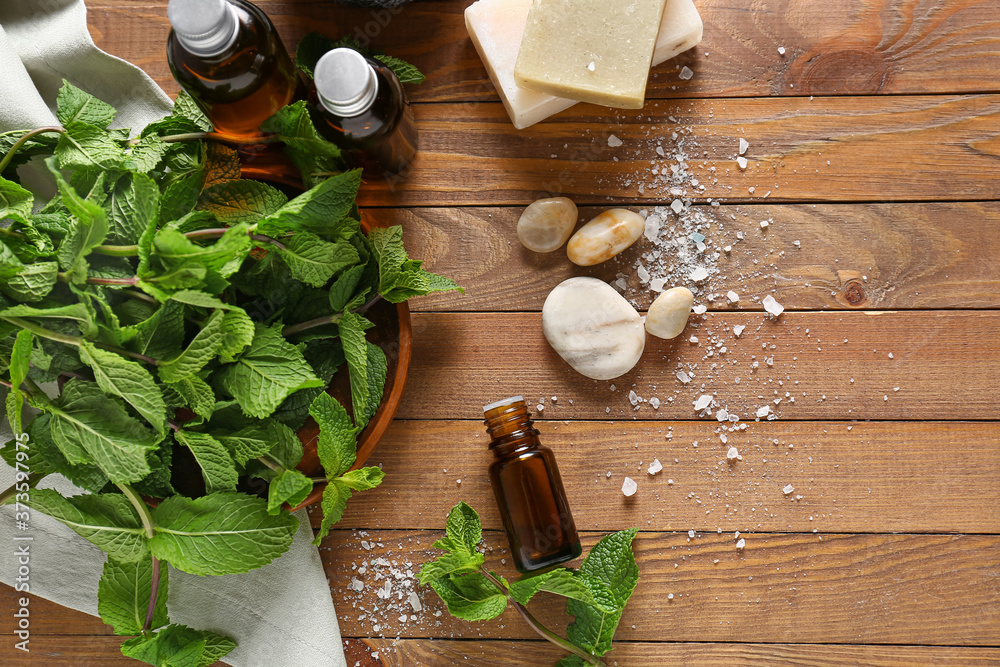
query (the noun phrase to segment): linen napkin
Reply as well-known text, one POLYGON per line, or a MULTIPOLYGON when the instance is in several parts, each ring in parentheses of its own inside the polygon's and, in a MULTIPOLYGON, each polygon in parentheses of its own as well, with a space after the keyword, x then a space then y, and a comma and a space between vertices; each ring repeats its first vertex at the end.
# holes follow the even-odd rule
MULTIPOLYGON (((233 637, 239 646, 223 660, 236 667, 346 667, 339 628, 326 577, 305 510, 296 513, 301 526, 289 551, 266 567, 245 574, 216 577, 193 576, 170 568, 168 609, 171 621, 233 637)), ((114 127, 128 127, 137 130, 169 113, 173 104, 160 88, 136 66, 98 50, 90 37, 83 0, 1 0, 0 5, 0 132, 57 124, 54 111, 57 94, 64 79, 119 109, 114 127)), ((30 536, 30 594, 97 616, 97 589, 106 555, 56 520, 38 512, 31 512, 29 528, 18 536, 30 536)), ((0 552, 0 581, 11 586, 18 571, 10 541, 0 552)), ((13 506, 0 507, 0 533, 8 541, 15 531, 13 506)), ((65 494, 81 493, 66 480, 52 475, 39 486, 54 488, 65 494)), ((0 461, 0 490, 14 482, 14 470, 0 461)), ((13 438, 5 418, 0 425, 0 444, 13 438)))

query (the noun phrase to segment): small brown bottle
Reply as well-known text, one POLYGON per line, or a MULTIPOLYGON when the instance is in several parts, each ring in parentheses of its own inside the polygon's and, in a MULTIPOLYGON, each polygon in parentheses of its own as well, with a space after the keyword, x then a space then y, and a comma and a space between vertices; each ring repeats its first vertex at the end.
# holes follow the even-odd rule
POLYGON ((377 60, 367 58, 353 49, 338 48, 329 51, 317 62, 314 72, 314 81, 318 100, 316 126, 326 139, 346 150, 367 176, 389 177, 406 172, 417 151, 417 134, 414 117, 401 83, 392 71, 377 60))
POLYGON ((523 573, 538 571, 580 557, 582 548, 561 480, 553 452, 541 445, 522 396, 515 396, 484 407, 485 422, 492 441, 489 446, 495 457, 489 469, 491 484, 496 498, 516 569, 523 573))
POLYGON ((290 58, 269 18, 258 8, 245 0, 169 0, 168 15, 172 28, 167 44, 168 63, 176 80, 192 97, 219 132, 245 137, 259 136, 261 123, 296 98, 300 82, 290 58))

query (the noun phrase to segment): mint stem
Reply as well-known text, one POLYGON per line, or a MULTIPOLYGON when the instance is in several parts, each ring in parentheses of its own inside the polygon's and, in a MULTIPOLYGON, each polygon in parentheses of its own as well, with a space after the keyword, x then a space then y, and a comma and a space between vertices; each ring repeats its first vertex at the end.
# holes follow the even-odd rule
MULTIPOLYGON (((193 133, 186 133, 161 137, 162 141, 169 143, 199 140, 214 140, 223 143, 242 145, 254 145, 272 143, 277 143, 280 139, 277 135, 273 135, 256 137, 244 137, 217 132, 197 132, 193 133)), ((140 139, 134 139, 129 142, 132 145, 138 145, 140 139)))
POLYGON ((13 389, 13 385, 12 383, 2 379, 0 379, 0 385, 7 387, 9 389, 13 389))
MULTIPOLYGON (((115 484, 129 500, 140 516, 146 535, 147 539, 152 539, 155 535, 154 525, 149 508, 135 489, 128 485, 115 484)), ((142 631, 143 636, 148 636, 156 606, 160 575, 160 567, 159 560, 152 555, 152 570, 150 595, 147 613, 142 631)))
POLYGON ((65 133, 65 131, 62 127, 54 126, 47 126, 38 128, 27 132, 23 135, 12 145, 10 149, 0 162, 0 174, 7 168, 19 149, 30 139, 40 134, 52 132, 65 133))
POLYGON ((585 651, 581 648, 554 633, 543 626, 530 612, 526 607, 512 598, 506 586, 481 565, 480 571, 491 583, 505 595, 528 625, 537 633, 550 642, 564 650, 581 658, 589 664, 602 666, 606 664, 599 658, 585 651))
MULTIPOLYGON (((137 255, 139 250, 139 245, 102 245, 93 248, 92 252, 106 256, 129 257, 137 255)), ((218 238, 225 234, 229 228, 210 228, 190 231, 183 234, 187 239, 210 238, 218 238)), ((253 230, 246 232, 255 242, 273 245, 283 250, 287 247, 278 240, 268 236, 257 234, 253 230)))
POLYGON ((282 329, 281 334, 286 337, 291 336, 306 330, 316 327, 328 324, 334 324, 339 322, 343 315, 339 313, 337 314, 325 316, 308 321, 293 325, 288 325, 282 329))
MULTIPOLYGON (((85 283, 94 285, 115 286, 135 286, 140 278, 136 276, 129 278, 87 278, 85 283)), ((72 280, 68 273, 60 272, 56 275, 59 281, 68 283, 72 280)))
POLYGON ((159 561, 155 556, 151 556, 153 569, 152 571, 149 602, 146 616, 142 630, 143 636, 148 636, 152 623, 157 601, 161 567, 159 561))
MULTIPOLYGON (((1 319, 44 338, 58 342, 79 347, 85 342, 85 338, 54 332, 24 319, 15 317, 0 316, 1 319)), ((124 356, 128 356, 154 366, 160 364, 159 360, 115 346, 97 342, 92 343, 97 347, 124 356)))
POLYGON ((264 465, 273 471, 280 473, 285 471, 285 467, 278 462, 269 455, 265 454, 257 459, 259 461, 264 465))
MULTIPOLYGON (((7 489, 0 493, 0 505, 4 505, 18 492, 17 489, 18 484, 15 483, 7 489)), ((36 473, 31 473, 26 480, 30 488, 34 488, 41 479, 42 479, 47 475, 36 473)))

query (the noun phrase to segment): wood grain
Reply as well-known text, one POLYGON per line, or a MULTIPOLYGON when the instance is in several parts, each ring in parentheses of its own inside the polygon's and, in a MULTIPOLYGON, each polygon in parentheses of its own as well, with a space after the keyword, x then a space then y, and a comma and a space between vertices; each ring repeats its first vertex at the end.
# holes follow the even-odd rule
MULTIPOLYGON (((699 301, 714 310, 761 310, 760 299, 771 293, 788 309, 828 309, 995 308, 1000 306, 1000 272, 995 261, 1000 254, 1000 203, 944 204, 786 205, 757 205, 700 207, 712 227, 705 230, 710 253, 729 245, 733 250, 718 259, 719 273, 697 286, 699 301), (740 295, 740 303, 732 306, 724 295, 732 289, 740 295), (771 221, 765 232, 759 227, 759 220, 771 221)), ((639 309, 647 308, 655 294, 638 281, 635 263, 656 247, 644 237, 611 262, 589 268, 576 267, 567 260, 564 249, 543 255, 526 250, 516 239, 516 225, 522 209, 501 207, 465 208, 366 209, 365 218, 379 225, 403 224, 409 255, 424 259, 426 268, 454 278, 465 288, 465 294, 449 293, 413 301, 415 309, 434 311, 539 311, 552 287, 574 275, 589 275, 612 283, 621 272, 629 276, 628 296, 639 309)), ((586 206, 579 211, 583 223, 604 209, 586 206)), ((685 274, 679 284, 694 286, 685 274)))
POLYGON ((592 381, 575 372, 552 350, 542 335, 540 315, 528 313, 476 314, 418 313, 413 316, 414 348, 407 389, 396 417, 408 419, 477 419, 484 404, 512 394, 524 394, 532 404, 542 397, 559 396, 559 408, 545 415, 561 419, 694 419, 693 403, 701 394, 713 394, 719 406, 749 422, 765 403, 783 420, 834 419, 920 420, 997 419, 1000 384, 995 362, 1000 356, 1000 342, 996 335, 1000 314, 996 311, 899 311, 871 313, 799 312, 782 314, 777 321, 763 313, 713 313, 692 317, 685 332, 671 342, 648 336, 643 356, 633 371, 613 381, 592 381), (630 390, 643 399, 660 398, 659 410, 644 402, 635 410, 627 397, 630 390), (679 370, 696 374, 689 384, 682 384, 675 376, 679 370), (731 332, 734 325, 747 326, 739 339, 731 332))
MULTIPOLYGON (((577 526, 588 529, 621 530, 637 524, 646 530, 763 531, 1000 533, 1000 513, 996 512, 996 470, 1000 469, 1000 423, 940 422, 858 422, 750 423, 745 431, 730 434, 726 445, 721 444, 716 421, 708 422, 536 422, 543 443, 555 452, 577 526), (625 474, 639 482, 638 494, 626 500, 620 492, 625 474), (724 460, 728 446, 736 446, 744 459, 731 465, 724 460), (654 477, 645 470, 656 457, 665 469, 654 477), (781 492, 788 483, 795 487, 791 495, 781 492)), ((492 459, 482 421, 403 421, 394 423, 370 460, 387 474, 380 489, 353 498, 340 524, 340 528, 435 529, 449 509, 463 499, 478 509, 486 528, 501 529, 495 501, 485 473, 492 459), (412 474, 414 461, 421 461, 422 474, 412 474)), ((557 418, 563 407, 548 402, 545 412, 557 418)), ((318 528, 322 512, 313 510, 312 522, 318 528)))
MULTIPOLYGON (((640 570, 640 580, 615 636, 627 642, 653 638, 676 641, 956 645, 995 646, 1000 640, 1000 608, 994 603, 1000 593, 1000 536, 745 534, 746 546, 741 555, 731 533, 698 534, 693 540, 685 533, 641 533, 633 544, 640 570)), ((375 591, 386 582, 375 575, 390 570, 370 563, 382 557, 404 574, 437 552, 429 546, 443 531, 402 531, 337 532, 322 543, 331 553, 325 560, 342 631, 348 636, 534 639, 532 632, 511 609, 493 622, 469 623, 433 613, 444 608, 430 589, 419 590, 424 610, 413 620, 410 605, 395 594, 408 586, 390 576, 393 593, 387 602, 378 598, 375 591), (346 589, 353 577, 366 585, 359 594, 346 589), (360 575, 351 567, 369 563, 369 570, 360 575)), ((487 532, 487 567, 507 577, 515 575, 505 555, 506 540, 501 533, 487 532)), ((539 600, 537 616, 548 627, 561 629, 566 625, 565 603, 553 598, 539 600)), ((582 535, 585 550, 595 543, 600 533, 582 535)))
MULTIPOLYGON (((996 73, 1000 68, 1000 7, 990 0, 953 0, 943 4, 929 0, 844 0, 834 3, 774 0, 757 12, 724 0, 699 0, 697 4, 706 26, 701 45, 652 70, 647 98, 785 95, 906 94, 997 91, 996 73), (676 76, 683 65, 695 70, 694 78, 685 82, 676 76)), ((411 92, 416 101, 495 101, 497 96, 467 35, 462 14, 469 1, 423 2, 410 5, 397 14, 342 7, 326 0, 275 1, 260 0, 257 4, 267 11, 290 48, 311 29, 336 37, 348 33, 418 65, 430 78, 411 92)), ((140 65, 172 94, 177 88, 162 57, 168 29, 163 3, 131 0, 95 0, 89 3, 89 24, 99 46, 140 65)))

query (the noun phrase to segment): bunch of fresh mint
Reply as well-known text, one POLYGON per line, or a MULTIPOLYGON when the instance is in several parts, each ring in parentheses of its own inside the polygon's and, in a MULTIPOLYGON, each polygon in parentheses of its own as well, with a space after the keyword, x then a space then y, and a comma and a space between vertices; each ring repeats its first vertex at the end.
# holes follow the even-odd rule
MULTIPOLYGON (((115 109, 67 83, 58 96, 58 127, 0 135, 5 155, 0 165, 0 345, 0 384, 7 386, 6 413, 16 437, 0 453, 17 472, 17 483, 0 498, 53 516, 109 554, 98 592, 100 616, 120 635, 138 635, 122 645, 123 654, 159 666, 204 667, 236 646, 230 638, 169 623, 166 606, 168 567, 199 575, 240 574, 267 564, 287 550, 299 525, 287 508, 301 503, 317 484, 325 484, 318 542, 340 518, 352 493, 378 486, 384 474, 377 466, 353 470, 358 436, 379 407, 387 375, 386 354, 366 339, 366 310, 379 299, 393 303, 458 286, 406 257, 400 226, 362 234, 355 201, 361 177, 357 170, 316 179, 312 188, 292 200, 271 185, 242 179, 237 151, 211 141, 211 125, 186 95, 179 97, 173 113, 132 139, 128 130, 109 129, 115 109), (58 190, 52 199, 37 209, 33 194, 19 184, 14 167, 32 157, 43 160, 58 190), (304 452, 296 432, 310 414, 319 425, 318 456, 326 475, 313 479, 296 468, 304 452), (52 472, 61 474, 88 493, 69 497, 32 487, 52 472), (336 372, 350 375, 350 410, 324 391, 336 372), (24 401, 40 412, 28 423, 21 422, 24 401), (38 383, 59 382, 58 397, 47 396, 38 383)), ((288 146, 336 159, 339 154, 294 106, 271 120, 288 146)))
POLYGON ((501 616, 510 602, 530 626, 544 638, 572 654, 559 662, 557 667, 573 667, 586 664, 604 665, 600 658, 612 649, 612 640, 624 609, 638 581, 639 570, 630 546, 638 530, 632 529, 610 534, 601 539, 584 559, 578 571, 561 567, 525 576, 510 584, 501 576, 484 568, 485 557, 477 548, 483 536, 478 512, 462 501, 448 513, 445 538, 432 545, 447 552, 422 566, 418 575, 421 585, 430 585, 444 602, 452 616, 469 621, 491 620, 501 616), (541 625, 525 606, 538 592, 547 592, 567 598, 567 611, 576 618, 568 627, 566 640, 541 625))

